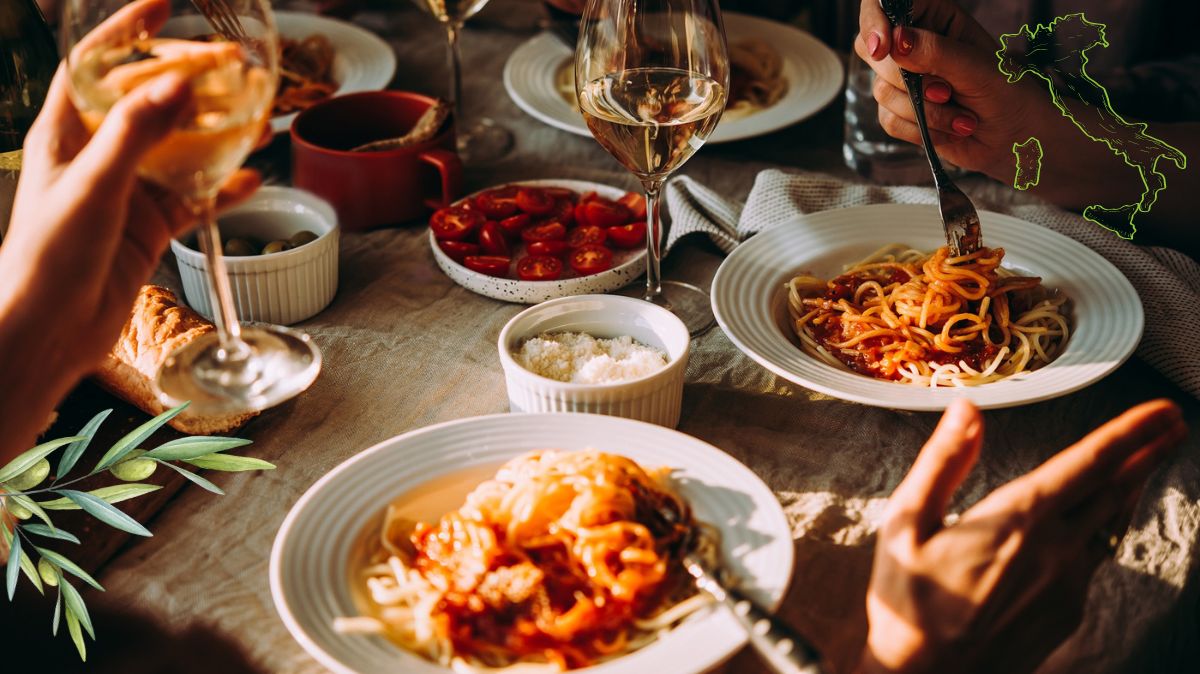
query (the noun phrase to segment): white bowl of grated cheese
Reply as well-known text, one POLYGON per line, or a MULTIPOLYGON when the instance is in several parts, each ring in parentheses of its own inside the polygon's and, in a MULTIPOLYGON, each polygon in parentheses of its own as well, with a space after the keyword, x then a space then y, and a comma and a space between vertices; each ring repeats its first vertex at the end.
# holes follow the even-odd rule
POLYGON ((511 412, 579 412, 605 414, 645 421, 672 428, 678 425, 690 339, 686 325, 670 312, 644 300, 612 295, 584 295, 550 300, 525 310, 508 322, 498 335, 498 353, 505 373, 511 412))

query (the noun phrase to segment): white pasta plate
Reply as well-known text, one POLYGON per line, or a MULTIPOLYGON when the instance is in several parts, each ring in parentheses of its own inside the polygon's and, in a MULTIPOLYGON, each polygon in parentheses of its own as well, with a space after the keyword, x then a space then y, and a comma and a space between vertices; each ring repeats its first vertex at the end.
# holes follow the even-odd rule
MULTIPOLYGON (((644 245, 634 249, 613 248, 612 267, 605 271, 585 276, 576 276, 565 263, 564 277, 556 280, 542 281, 526 281, 513 278, 501 278, 474 271, 455 261, 443 251, 430 230, 428 237, 430 248, 439 268, 455 282, 467 289, 490 298, 508 302, 532 304, 567 296, 607 293, 628 285, 645 272, 646 252, 644 245)), ((624 195, 625 191, 612 186, 588 181, 547 179, 509 182, 504 185, 522 185, 565 188, 573 190, 580 196, 588 192, 595 192, 600 196, 614 200, 624 195)), ((462 203, 486 190, 481 190, 455 202, 462 203)), ((520 255, 513 255, 514 266, 520 255)))
POLYGON ((784 283, 802 270, 826 279, 840 274, 845 265, 862 259, 887 243, 902 243, 927 252, 946 244, 936 206, 884 204, 831 210, 802 216, 763 231, 738 247, 720 266, 712 284, 712 305, 717 321, 733 343, 748 356, 778 376, 812 390, 842 399, 881 407, 919 411, 942 410, 955 398, 966 397, 982 408, 1001 408, 1046 400, 1081 389, 1108 375, 1129 357, 1140 340, 1144 322, 1143 308, 1135 289, 1117 268, 1083 244, 1046 228, 1006 215, 983 211, 980 215, 985 246, 1005 248, 1004 267, 1023 274, 1042 277, 1044 286, 1057 289, 1069 297, 1068 320, 1073 330, 1062 352, 1048 366, 978 386, 932 388, 879 380, 827 364, 802 352, 791 329, 784 283))
MULTIPOLYGON (((339 674, 435 674, 450 671, 378 636, 338 634, 333 627, 334 618, 357 615, 350 587, 352 550, 365 528, 378 522, 387 504, 409 496, 441 511, 413 514, 433 520, 461 504, 468 490, 507 460, 531 450, 555 448, 571 452, 591 448, 631 458, 646 467, 672 466, 679 493, 690 503, 697 518, 720 529, 722 557, 753 599, 777 609, 793 571, 793 547, 790 528, 781 507, 769 488, 745 466, 713 446, 679 432, 643 422, 601 415, 549 413, 492 415, 447 422, 400 435, 355 455, 318 480, 291 509, 276 537, 270 560, 270 585, 276 609, 293 637, 322 665, 339 674)), ((733 654, 747 639, 732 614, 704 608, 641 649, 586 669, 597 674, 634 674, 644 672, 696 673, 708 670, 733 654)))
MULTIPOLYGON (((396 58, 391 46, 371 32, 349 23, 308 13, 280 11, 275 13, 277 27, 281 37, 298 40, 317 34, 324 35, 334 47, 333 78, 338 84, 335 96, 359 92, 385 89, 391 81, 396 69, 396 58)), ((272 133, 287 132, 298 113, 272 117, 271 122, 272 133)))
MULTIPOLYGON (((742 117, 722 120, 709 138, 709 143, 722 143, 767 134, 804 120, 828 105, 840 92, 843 80, 843 63, 830 48, 811 35, 797 28, 758 17, 726 12, 723 17, 726 33, 731 44, 746 38, 758 39, 775 49, 783 60, 783 76, 787 81, 787 92, 775 104, 742 117)), ((533 38, 514 50, 504 67, 503 80, 508 94, 521 109, 543 123, 582 136, 591 135, 579 112, 565 100, 556 85, 556 76, 565 63, 573 60, 573 51, 547 31, 533 38)))

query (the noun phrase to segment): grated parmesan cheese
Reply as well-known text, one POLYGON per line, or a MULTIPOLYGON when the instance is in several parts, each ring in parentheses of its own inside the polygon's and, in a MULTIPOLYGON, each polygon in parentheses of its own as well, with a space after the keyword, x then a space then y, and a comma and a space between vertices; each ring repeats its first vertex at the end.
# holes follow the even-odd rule
POLYGON ((585 333, 565 332, 561 333, 544 333, 525 341, 513 355, 518 364, 535 374, 563 382, 586 384, 609 384, 640 378, 664 368, 668 362, 665 355, 657 349, 645 345, 628 336, 598 339, 585 333))

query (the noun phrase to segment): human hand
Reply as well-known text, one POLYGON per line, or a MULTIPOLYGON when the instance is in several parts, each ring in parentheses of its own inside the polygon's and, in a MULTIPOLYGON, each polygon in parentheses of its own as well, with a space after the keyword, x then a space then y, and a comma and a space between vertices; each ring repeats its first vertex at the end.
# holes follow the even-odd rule
POLYGON ((924 75, 926 117, 935 147, 943 158, 963 168, 982 172, 1010 184, 1016 169, 1011 146, 1032 136, 1050 135, 1046 128, 1058 129, 1061 117, 1042 90, 1029 81, 1010 84, 999 70, 995 53, 999 45, 972 17, 951 0, 915 0, 912 28, 892 28, 876 0, 862 0, 860 11, 860 32, 855 41, 855 51, 877 74, 873 93, 879 104, 879 120, 883 128, 894 137, 920 145, 921 140, 909 96, 899 72, 900 67, 924 75))
POLYGON ((1100 562, 1112 552, 1103 540, 1123 534, 1145 479, 1187 432, 1177 407, 1168 401, 1155 401, 1135 407, 1054 456, 1033 471, 993 491, 950 525, 943 525, 946 504, 978 459, 983 437, 982 416, 969 402, 960 400, 950 406, 911 469, 891 497, 879 535, 867 603, 869 634, 859 672, 1012 672, 1032 670, 1078 626, 1089 580, 1100 562))
MULTIPOLYGON (((69 97, 67 72, 61 67, 51 86, 42 111, 27 136, 22 171, 8 234, 0 253, 0 274, 6 281, 0 289, 0 314, 16 331, 30 336, 28 359, 45 358, 47 373, 70 381, 90 371, 116 341, 139 287, 148 279, 170 240, 192 227, 196 219, 177 198, 137 177, 137 163, 183 119, 192 100, 188 83, 173 72, 153 79, 128 94, 111 110, 93 136, 87 131, 69 97)), ((142 21, 151 32, 167 18, 170 5, 160 0, 145 0, 120 12, 122 21, 142 21)), ((220 203, 227 205, 250 195, 261 184, 257 172, 239 171, 224 188, 220 203)))

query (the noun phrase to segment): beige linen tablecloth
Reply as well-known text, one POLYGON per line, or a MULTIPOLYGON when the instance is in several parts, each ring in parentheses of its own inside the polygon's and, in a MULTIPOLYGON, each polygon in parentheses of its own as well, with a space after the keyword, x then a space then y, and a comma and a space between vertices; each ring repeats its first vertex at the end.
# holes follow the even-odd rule
MULTIPOLYGON (((248 452, 279 464, 272 472, 209 475, 229 493, 222 499, 190 487, 149 525, 156 535, 128 548, 101 575, 109 600, 151 612, 168 625, 206 624, 235 641, 267 671, 306 674, 323 671, 288 634, 272 606, 267 577, 268 554, 286 512, 313 482, 344 459, 391 436, 432 423, 507 410, 503 378, 494 347, 498 330, 523 307, 488 300, 454 285, 435 267, 420 226, 343 236, 339 295, 327 310, 299 327, 311 333, 325 354, 325 370, 309 393, 254 420, 244 431, 255 443, 248 452)), ((796 569, 782 615, 845 669, 861 649, 865 626, 863 602, 877 517, 937 420, 937 416, 877 409, 836 401, 778 379, 738 352, 718 328, 693 341, 680 429, 722 448, 752 468, 774 490, 789 515, 795 540, 796 569)), ((1174 671, 1197 660, 1195 556, 1197 522, 1192 509, 1200 483, 1194 439, 1154 479, 1116 562, 1103 564, 1092 587, 1084 626, 1045 669, 1049 671, 1174 671)), ((507 162, 468 170, 468 188, 532 177, 587 177, 630 186, 628 179, 594 142, 543 126, 518 111, 501 91, 500 72, 508 52, 533 35, 534 3, 498 0, 464 34, 467 110, 487 112, 517 133, 518 145, 507 162)), ((1163 394, 1179 399, 1194 427, 1200 428, 1198 405, 1146 366, 1133 361, 1094 387, 1050 402, 988 413, 984 455, 952 506, 960 510, 1130 405, 1163 394)), ((839 171, 840 114, 832 109, 807 122, 764 139, 704 148, 685 171, 728 198, 744 199, 758 170, 779 165, 826 171, 839 171)), ((366 12, 357 21, 383 34, 396 47, 401 65, 396 87, 436 92, 443 55, 437 26, 412 9, 392 13, 366 12)), ((671 253, 666 277, 707 284, 721 256, 708 244, 687 242, 671 253)), ((726 672, 765 672, 753 653, 742 652, 724 667, 726 672)), ((264 163, 286 177, 286 147, 274 147, 264 163)), ((166 264, 162 280, 173 282, 173 264, 166 264)))

